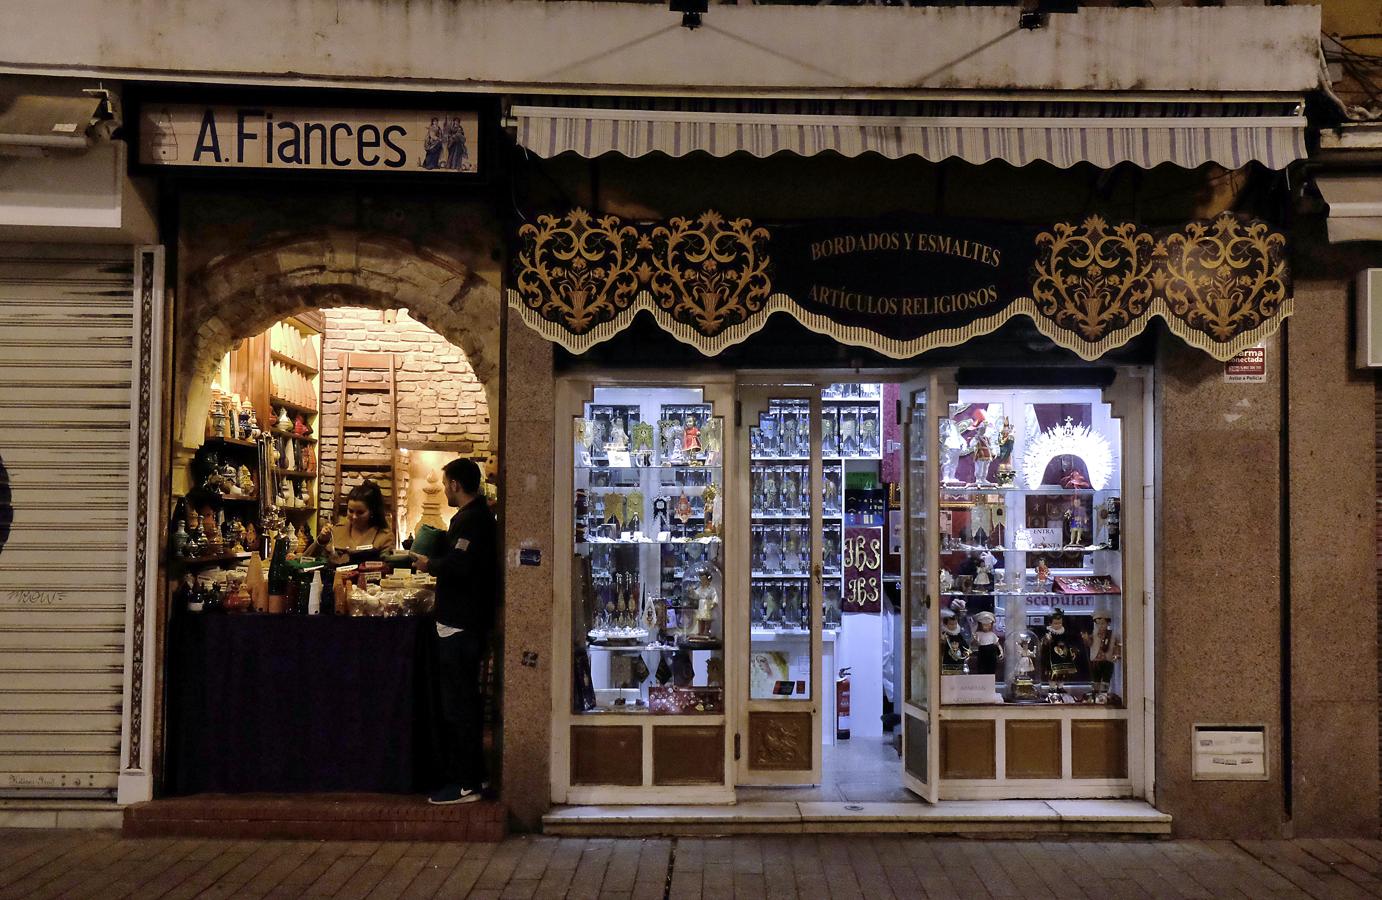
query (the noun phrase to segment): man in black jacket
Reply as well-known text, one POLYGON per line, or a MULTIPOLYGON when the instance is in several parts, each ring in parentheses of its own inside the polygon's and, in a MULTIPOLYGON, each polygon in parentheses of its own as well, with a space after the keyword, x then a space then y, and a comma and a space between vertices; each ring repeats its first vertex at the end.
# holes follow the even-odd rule
POLYGON ((469 803, 479 799, 487 780, 483 743, 483 723, 480 669, 498 603, 499 573, 499 550, 496 524, 481 491, 479 467, 469 459, 455 459, 443 468, 446 499, 457 511, 451 521, 448 533, 449 550, 444 557, 430 558, 414 553, 416 569, 437 576, 436 609, 441 704, 448 784, 428 798, 431 804, 469 803))

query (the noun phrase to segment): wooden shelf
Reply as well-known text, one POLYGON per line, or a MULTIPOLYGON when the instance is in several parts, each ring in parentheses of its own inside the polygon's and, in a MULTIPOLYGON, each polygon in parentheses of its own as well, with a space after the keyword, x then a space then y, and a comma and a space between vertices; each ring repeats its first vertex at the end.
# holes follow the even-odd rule
POLYGON ((251 441, 213 436, 205 439, 204 444, 212 444, 224 446, 231 446, 252 449, 257 449, 257 442, 251 441))
POLYGON ((319 411, 315 408, 309 407, 285 399, 274 395, 270 395, 270 401, 271 405, 285 407, 292 411, 303 413, 309 415, 317 415, 319 411))
POLYGON ((280 507, 280 511, 286 515, 310 515, 314 514, 318 511, 316 507, 280 507))
POLYGON ((250 557, 250 553, 228 553, 211 556, 192 558, 179 558, 177 561, 188 567, 199 567, 220 564, 225 562, 246 560, 250 557))
POLYGON ((352 430, 374 430, 393 431, 393 426, 390 422, 377 420, 372 421, 368 420, 347 420, 344 424, 344 428, 352 430))
POLYGON ((309 471, 295 470, 276 468, 274 473, 279 476, 299 478, 315 478, 318 473, 314 471, 309 471))
POLYGON ((378 392, 389 392, 394 386, 386 382, 369 382, 351 381, 346 386, 350 391, 355 392, 369 391, 378 392))
POLYGON ((380 457, 378 458, 364 458, 348 459, 342 460, 339 464, 341 468, 368 468, 373 469, 392 468, 393 462, 392 458, 380 457))
POLYGON ((271 360, 288 365, 314 376, 320 373, 318 369, 279 351, 270 350, 271 360))
POLYGON ((246 497, 247 496, 236 497, 228 495, 221 495, 220 499, 223 503, 227 502, 238 503, 258 503, 259 499, 258 495, 246 497))
POLYGON ((298 435, 294 433, 276 429, 272 429, 270 433, 275 436, 289 438, 312 444, 317 443, 317 438, 305 435, 298 435))

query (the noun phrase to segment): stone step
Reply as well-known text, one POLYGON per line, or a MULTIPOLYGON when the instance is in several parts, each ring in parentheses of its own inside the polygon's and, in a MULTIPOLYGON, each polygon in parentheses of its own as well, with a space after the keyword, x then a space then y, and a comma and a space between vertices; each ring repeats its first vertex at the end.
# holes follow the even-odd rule
POLYGON ((626 837, 814 833, 902 833, 920 835, 1002 838, 1067 837, 1076 835, 1163 837, 1171 835, 1172 817, 1139 800, 998 800, 994 801, 943 801, 938 804, 882 802, 808 802, 756 801, 725 805, 643 806, 559 806, 543 817, 543 832, 550 835, 626 837))
POLYGON ((240 795, 206 794, 156 800, 125 807, 122 832, 129 837, 182 836, 247 839, 391 840, 501 842, 507 831, 507 807, 496 800, 441 806, 428 805, 425 797, 382 794, 258 794, 240 795))

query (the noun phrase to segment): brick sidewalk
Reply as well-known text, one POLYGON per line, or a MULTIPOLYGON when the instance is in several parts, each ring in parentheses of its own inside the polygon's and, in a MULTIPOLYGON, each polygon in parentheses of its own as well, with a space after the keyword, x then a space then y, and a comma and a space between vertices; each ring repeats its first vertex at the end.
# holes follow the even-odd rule
POLYGON ((499 844, 128 839, 111 832, 0 830, 0 898, 60 898, 321 897, 542 897, 725 898, 729 897, 980 898, 1000 897, 1069 898, 1382 897, 1382 842, 1327 840, 1248 842, 1151 841, 1101 842, 960 841, 886 836, 797 836, 712 839, 606 839, 515 837, 499 844))

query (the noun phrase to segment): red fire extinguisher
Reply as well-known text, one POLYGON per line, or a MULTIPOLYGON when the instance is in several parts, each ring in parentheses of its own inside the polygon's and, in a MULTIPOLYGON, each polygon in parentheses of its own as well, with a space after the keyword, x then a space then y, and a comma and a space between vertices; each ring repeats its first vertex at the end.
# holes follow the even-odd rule
POLYGON ((851 667, 843 667, 839 671, 835 686, 836 694, 836 733, 837 740, 850 740, 850 675, 851 667))

